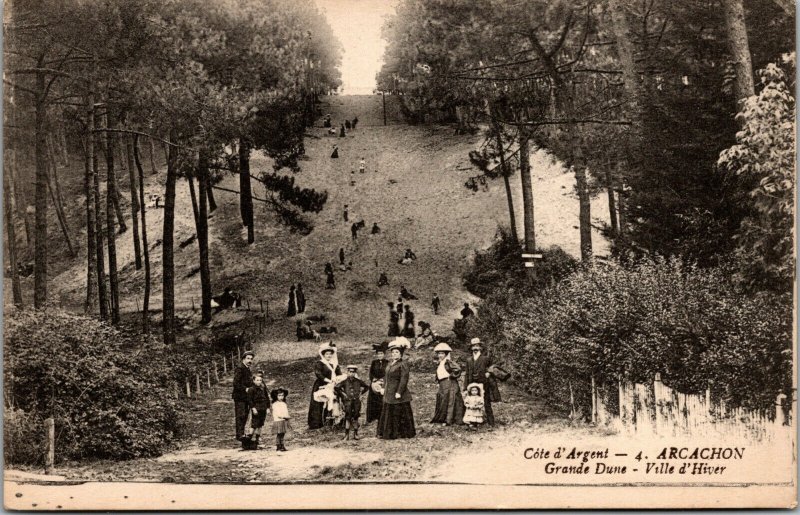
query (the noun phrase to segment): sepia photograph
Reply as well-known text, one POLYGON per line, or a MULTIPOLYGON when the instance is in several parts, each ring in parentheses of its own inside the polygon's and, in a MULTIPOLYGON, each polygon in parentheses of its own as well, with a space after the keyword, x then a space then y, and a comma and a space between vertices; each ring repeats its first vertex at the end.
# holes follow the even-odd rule
POLYGON ((797 507, 796 250, 796 6, 794 0, 7 0, 3 8, 3 410, 4 508, 31 511, 148 510, 302 510, 786 508, 797 507))

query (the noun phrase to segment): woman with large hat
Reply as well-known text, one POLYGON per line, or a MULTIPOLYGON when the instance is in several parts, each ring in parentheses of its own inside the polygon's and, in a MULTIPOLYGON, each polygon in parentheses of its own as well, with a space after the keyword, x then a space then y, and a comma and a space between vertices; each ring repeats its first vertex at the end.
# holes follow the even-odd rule
POLYGON ((406 338, 398 338, 389 343, 388 348, 390 361, 386 369, 384 378, 385 382, 382 411, 377 430, 377 437, 384 439, 413 438, 416 434, 411 404, 412 397, 408 387, 410 376, 410 367, 407 361, 403 359, 403 354, 410 344, 406 338))
POLYGON ((435 412, 431 423, 440 423, 445 425, 462 424, 465 411, 465 407, 458 381, 462 371, 460 366, 451 359, 452 348, 446 343, 442 342, 433 347, 438 363, 436 377, 438 388, 436 399, 435 412))
POLYGON ((319 390, 324 388, 328 385, 336 382, 338 376, 342 375, 338 363, 337 353, 335 344, 331 342, 321 344, 319 351, 320 360, 314 364, 314 371, 316 379, 312 387, 312 393, 308 415, 308 423, 309 429, 317 429, 324 426, 331 416, 331 411, 328 407, 330 402, 315 400, 314 394, 319 390))
POLYGON ((367 399, 366 420, 366 425, 375 420, 379 420, 381 415, 383 400, 383 392, 385 371, 388 361, 385 357, 388 344, 385 342, 378 344, 374 344, 372 347, 375 353, 375 358, 371 363, 369 374, 370 388, 367 399))

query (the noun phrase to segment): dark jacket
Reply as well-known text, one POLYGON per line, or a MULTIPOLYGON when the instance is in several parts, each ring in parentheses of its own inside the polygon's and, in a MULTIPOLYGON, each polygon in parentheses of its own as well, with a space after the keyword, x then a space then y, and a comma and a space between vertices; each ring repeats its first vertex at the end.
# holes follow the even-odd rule
POLYGON ((358 399, 362 395, 369 390, 370 387, 362 380, 356 377, 348 377, 347 379, 337 384, 334 389, 337 394, 341 395, 347 399, 358 399))
MULTIPOLYGON (((462 369, 459 364, 451 359, 445 360, 445 369, 449 374, 451 379, 458 379, 462 372, 462 369)), ((434 372, 434 376, 436 377, 436 372, 434 372)), ((438 363, 437 368, 438 370, 438 363)), ((438 383, 438 376, 437 381, 438 383)))
MULTIPOLYGON (((320 359, 314 363, 314 371, 316 379, 312 387, 312 393, 319 389, 320 387, 324 386, 332 380, 331 369, 324 363, 320 359)), ((337 376, 341 374, 340 366, 337 365, 334 372, 337 376)))
POLYGON ((371 362, 369 373, 369 378, 371 382, 378 380, 383 379, 385 375, 385 370, 389 360, 383 359, 376 359, 371 362))
POLYGON ((483 351, 476 362, 471 354, 467 359, 464 375, 464 388, 466 389, 469 384, 474 383, 483 384, 491 402, 501 402, 500 392, 495 377, 491 374, 487 379, 486 374, 493 362, 491 357, 483 351))
POLYGON ((384 403, 389 404, 397 404, 410 402, 412 398, 411 392, 407 389, 410 375, 410 366, 406 360, 400 359, 399 361, 389 364, 386 369, 384 379, 385 383, 384 388, 384 403), (401 397, 398 399, 394 398, 396 393, 400 393, 401 397))
POLYGON ((260 410, 267 410, 271 406, 269 392, 266 386, 262 384, 261 388, 254 386, 248 389, 247 393, 248 401, 249 408, 256 408, 260 410))
POLYGON ((240 364, 235 370, 234 375, 232 397, 234 401, 241 402, 247 402, 248 398, 247 393, 247 389, 253 386, 252 372, 249 367, 245 366, 244 364, 240 364))

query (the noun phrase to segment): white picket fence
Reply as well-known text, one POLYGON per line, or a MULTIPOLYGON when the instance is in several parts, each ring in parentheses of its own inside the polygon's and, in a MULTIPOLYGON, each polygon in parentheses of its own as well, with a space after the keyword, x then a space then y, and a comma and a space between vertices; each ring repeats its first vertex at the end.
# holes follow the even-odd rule
POLYGON ((611 426, 622 432, 633 434, 670 436, 710 436, 759 441, 770 441, 784 438, 791 434, 792 406, 790 402, 788 419, 785 409, 787 398, 784 394, 777 395, 774 408, 769 410, 752 410, 740 407, 731 408, 721 401, 713 401, 709 389, 703 394, 688 394, 679 392, 663 383, 657 373, 652 385, 648 385, 619 380, 617 392, 610 392, 596 387, 592 377, 592 422, 601 425, 611 426), (609 397, 616 394, 619 399, 619 415, 613 414, 606 408, 609 397))

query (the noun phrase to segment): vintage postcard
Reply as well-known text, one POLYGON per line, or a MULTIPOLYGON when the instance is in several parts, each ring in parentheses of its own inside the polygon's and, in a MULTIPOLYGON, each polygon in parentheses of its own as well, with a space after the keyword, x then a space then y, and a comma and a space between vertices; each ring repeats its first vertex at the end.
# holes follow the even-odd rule
POLYGON ((11 510, 237 510, 633 508, 790 508, 797 504, 795 277, 795 3, 783 0, 12 0, 4 4, 3 83, 3 393, 4 507, 11 510))

